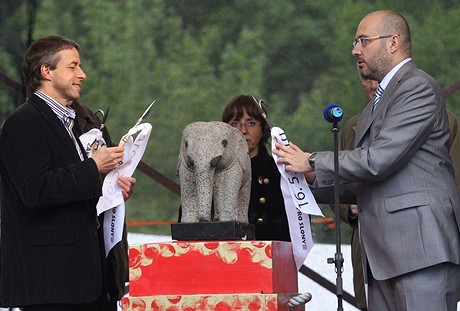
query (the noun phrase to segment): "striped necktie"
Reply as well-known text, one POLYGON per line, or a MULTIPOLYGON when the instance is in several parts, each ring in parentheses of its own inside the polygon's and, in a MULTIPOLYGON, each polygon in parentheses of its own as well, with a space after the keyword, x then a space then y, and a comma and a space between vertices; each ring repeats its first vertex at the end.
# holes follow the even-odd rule
POLYGON ((66 116, 63 118, 65 127, 71 138, 73 142, 81 160, 83 161, 84 159, 84 157, 80 147, 74 134, 72 130, 74 124, 75 114, 76 113, 71 112, 69 116, 66 116))
POLYGON ((374 98, 373 107, 373 111, 375 110, 382 95, 384 90, 383 89, 381 86, 382 85, 379 85, 374 98))

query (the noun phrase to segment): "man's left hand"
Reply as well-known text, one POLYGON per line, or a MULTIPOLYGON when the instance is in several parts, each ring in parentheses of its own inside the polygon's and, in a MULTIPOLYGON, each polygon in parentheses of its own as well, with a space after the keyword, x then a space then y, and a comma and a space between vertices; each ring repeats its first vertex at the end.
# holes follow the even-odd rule
POLYGON ((134 185, 137 181, 135 178, 126 176, 123 176, 119 178, 118 183, 121 188, 124 200, 126 201, 134 192, 134 185))

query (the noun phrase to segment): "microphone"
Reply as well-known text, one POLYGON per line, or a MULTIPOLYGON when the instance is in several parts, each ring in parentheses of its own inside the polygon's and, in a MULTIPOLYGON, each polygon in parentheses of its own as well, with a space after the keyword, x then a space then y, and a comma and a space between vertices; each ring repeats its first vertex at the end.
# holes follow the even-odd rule
POLYGON ((338 122, 343 118, 343 114, 344 114, 343 110, 338 104, 332 103, 325 107, 323 112, 323 116, 325 120, 331 123, 338 122))

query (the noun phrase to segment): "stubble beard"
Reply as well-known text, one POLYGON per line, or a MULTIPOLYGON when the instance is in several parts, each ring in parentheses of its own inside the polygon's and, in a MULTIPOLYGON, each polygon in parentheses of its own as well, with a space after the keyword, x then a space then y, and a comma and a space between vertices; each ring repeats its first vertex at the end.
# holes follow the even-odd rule
POLYGON ((361 76, 368 79, 375 80, 381 82, 387 73, 391 70, 390 65, 391 67, 391 61, 390 57, 387 53, 383 45, 381 45, 380 49, 375 53, 375 57, 371 59, 371 60, 367 62, 367 70, 361 71, 361 76))

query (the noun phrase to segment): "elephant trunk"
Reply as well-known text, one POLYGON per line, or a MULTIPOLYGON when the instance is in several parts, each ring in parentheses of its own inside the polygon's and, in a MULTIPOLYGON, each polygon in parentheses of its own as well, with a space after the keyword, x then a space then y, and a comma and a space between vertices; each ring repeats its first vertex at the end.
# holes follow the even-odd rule
MULTIPOLYGON (((214 179, 213 172, 207 171, 210 169, 198 172, 196 172, 196 188, 197 200, 198 220, 200 222, 212 221, 212 214, 213 205, 212 207, 213 197, 213 185, 214 179)), ((211 169, 212 171, 215 169, 211 169)))

